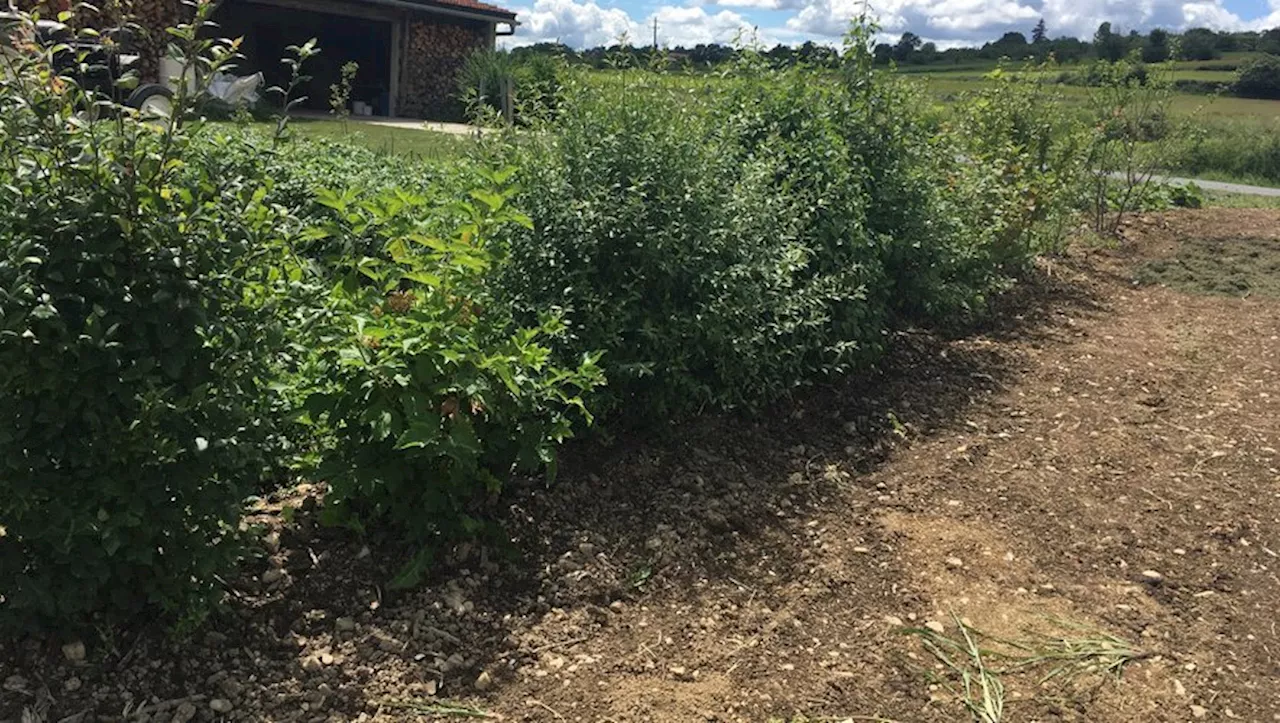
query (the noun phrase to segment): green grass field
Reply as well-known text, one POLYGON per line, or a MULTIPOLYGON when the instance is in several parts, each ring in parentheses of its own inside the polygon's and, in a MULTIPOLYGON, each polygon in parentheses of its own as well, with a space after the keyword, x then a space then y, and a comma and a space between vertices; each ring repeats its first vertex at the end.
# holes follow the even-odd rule
POLYGON ((295 118, 290 121, 290 126, 298 135, 315 138, 347 141, 376 151, 418 157, 430 160, 444 160, 458 158, 472 141, 464 137, 422 129, 379 126, 355 120, 344 122, 337 120, 321 120, 306 118, 295 118))

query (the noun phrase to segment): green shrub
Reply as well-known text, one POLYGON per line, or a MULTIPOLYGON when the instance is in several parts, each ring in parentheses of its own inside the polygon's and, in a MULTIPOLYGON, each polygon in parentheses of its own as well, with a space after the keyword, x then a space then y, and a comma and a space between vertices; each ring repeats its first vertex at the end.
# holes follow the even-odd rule
MULTIPOLYGON (((11 55, 0 81, 0 399, 6 411, 0 424, 0 625, 25 627, 37 623, 79 624, 96 611, 125 616, 150 608, 177 617, 195 611, 217 591, 216 579, 236 557, 240 503, 265 467, 273 394, 266 388, 273 345, 280 340, 273 293, 280 212, 262 202, 264 192, 253 178, 228 172, 215 150, 204 154, 190 145, 190 132, 174 118, 139 118, 78 87, 73 77, 48 80, 52 48, 11 55), (89 108, 103 120, 83 121, 89 108)), ((189 65, 200 52, 216 70, 223 45, 194 39, 199 20, 174 36, 189 65)), ((179 114, 191 101, 181 93, 175 105, 179 114)))
POLYGON ((1251 59, 1242 66, 1234 85, 1235 93, 1243 97, 1267 99, 1280 99, 1280 57, 1268 54, 1251 59))
POLYGON ((471 54, 458 73, 457 80, 459 95, 474 116, 481 108, 502 112, 503 106, 502 94, 509 89, 514 90, 517 63, 508 51, 481 49, 471 54))
POLYGON ((734 73, 714 83, 678 84, 659 74, 630 70, 602 78, 573 73, 565 78, 559 114, 506 149, 516 160, 524 189, 516 202, 534 219, 534 228, 503 234, 512 256, 497 287, 526 318, 549 306, 563 307, 570 332, 556 345, 564 358, 601 348, 610 383, 601 410, 625 410, 629 420, 652 420, 706 408, 753 407, 820 376, 863 368, 877 357, 898 317, 940 319, 981 309, 985 296, 1049 244, 1040 227, 1058 224, 1047 237, 1061 233, 1064 193, 1080 168, 1042 170, 1080 150, 1031 147, 1055 129, 1051 105, 1024 138, 1009 137, 1015 118, 979 125, 975 119, 960 133, 944 130, 906 83, 857 74, 838 84, 802 69, 770 70, 747 53, 734 73), (988 149, 959 138, 968 133, 990 137, 988 149), (962 160, 973 149, 990 155, 977 165, 962 160))
POLYGON ((519 58, 506 51, 479 50, 469 56, 457 78, 459 96, 468 107, 471 117, 482 120, 484 115, 501 113, 504 109, 502 93, 509 88, 512 95, 514 119, 525 123, 532 117, 543 115, 554 110, 560 87, 560 66, 558 61, 545 55, 533 54, 519 58))
POLYGON ((990 75, 987 87, 958 106, 956 127, 952 136, 966 162, 952 169, 953 191, 945 195, 943 216, 961 221, 955 235, 966 246, 958 255, 968 287, 979 291, 998 288, 1040 254, 1059 250, 1080 199, 1091 137, 1064 108, 1059 92, 1042 84, 1021 82, 1014 76, 998 70, 990 75))
POLYGON ((1268 183, 1280 182, 1280 125, 1273 123, 1261 124, 1254 121, 1216 121, 1206 125, 1191 137, 1182 141, 1173 155, 1171 166, 1179 171, 1193 175, 1209 173, 1249 182, 1268 183))
MULTIPOLYGON (((389 526, 389 532, 423 546, 423 552, 399 575, 398 584, 413 584, 436 544, 479 529, 476 502, 496 493, 513 470, 554 469, 556 445, 570 434, 572 419, 590 420, 582 396, 604 381, 591 353, 564 367, 554 364, 545 343, 564 329, 556 314, 544 313, 535 324, 518 327, 504 307, 491 300, 489 277, 495 260, 488 247, 489 230, 498 224, 528 222, 505 207, 510 190, 477 190, 461 210, 469 219, 452 237, 436 238, 422 219, 432 215, 426 198, 401 191, 356 200, 337 194, 325 194, 322 201, 333 210, 332 233, 380 237, 386 246, 382 256, 358 259, 334 289, 329 302, 330 317, 315 336, 316 359, 306 375, 316 385, 305 405, 311 422, 324 424, 334 444, 323 452, 318 475, 329 483, 328 520, 361 529, 389 526)), ((509 172, 489 177, 500 188, 509 172)))

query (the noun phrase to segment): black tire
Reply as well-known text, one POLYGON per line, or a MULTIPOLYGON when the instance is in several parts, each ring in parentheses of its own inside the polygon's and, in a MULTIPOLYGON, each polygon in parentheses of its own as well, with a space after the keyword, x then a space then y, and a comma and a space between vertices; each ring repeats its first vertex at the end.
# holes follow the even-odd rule
POLYGON ((152 115, 162 115, 167 116, 172 113, 172 101, 175 94, 167 87, 155 84, 147 84, 139 87, 132 92, 125 104, 141 112, 147 112, 152 115))

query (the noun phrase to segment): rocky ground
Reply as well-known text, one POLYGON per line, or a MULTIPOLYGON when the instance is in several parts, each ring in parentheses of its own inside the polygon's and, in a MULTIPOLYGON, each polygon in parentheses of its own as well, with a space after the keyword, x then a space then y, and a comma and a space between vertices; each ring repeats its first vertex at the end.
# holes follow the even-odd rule
MULTIPOLYGON (((1209 210, 1146 217, 1131 223, 1118 250, 1079 246, 1068 258, 1051 261, 983 327, 950 337, 921 332, 899 335, 887 370, 815 390, 759 416, 701 420, 663 438, 572 447, 555 488, 526 481, 502 511, 511 540, 456 549, 436 580, 410 593, 385 588, 397 557, 313 523, 315 489, 299 488, 262 502, 252 519, 266 527, 261 556, 230 582, 228 609, 185 642, 148 629, 13 641, 0 650, 0 721, 383 721, 445 718, 535 721, 758 721, 794 719, 952 721, 968 719, 959 668, 975 672, 963 636, 981 636, 983 669, 969 698, 981 708, 981 682, 989 692, 985 721, 1280 721, 1280 633, 1280 299, 1252 294, 1256 261, 1231 257, 1243 281, 1171 288, 1134 281, 1181 262, 1188 243, 1208 244, 1230 257, 1243 239, 1251 250, 1280 244, 1280 212, 1209 210), (998 684, 1003 711, 989 710, 998 684)), ((1214 258, 1199 252, 1197 270, 1214 258)))

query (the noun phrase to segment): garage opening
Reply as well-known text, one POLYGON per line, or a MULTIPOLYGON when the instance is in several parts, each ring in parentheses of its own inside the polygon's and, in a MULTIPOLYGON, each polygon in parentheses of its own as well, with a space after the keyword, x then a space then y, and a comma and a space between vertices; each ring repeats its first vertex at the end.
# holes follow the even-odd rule
POLYGON ((263 73, 267 87, 288 85, 290 70, 280 62, 290 45, 300 45, 315 37, 321 52, 304 66, 304 74, 312 78, 296 92, 307 98, 299 107, 314 111, 330 111, 330 87, 340 82, 342 66, 349 62, 357 62, 359 69, 352 83, 351 102, 359 101, 370 105, 375 115, 389 115, 391 108, 391 70, 392 22, 320 12, 289 9, 248 2, 224 2, 214 17, 222 37, 244 37, 241 53, 246 57, 237 63, 237 75, 263 73))

